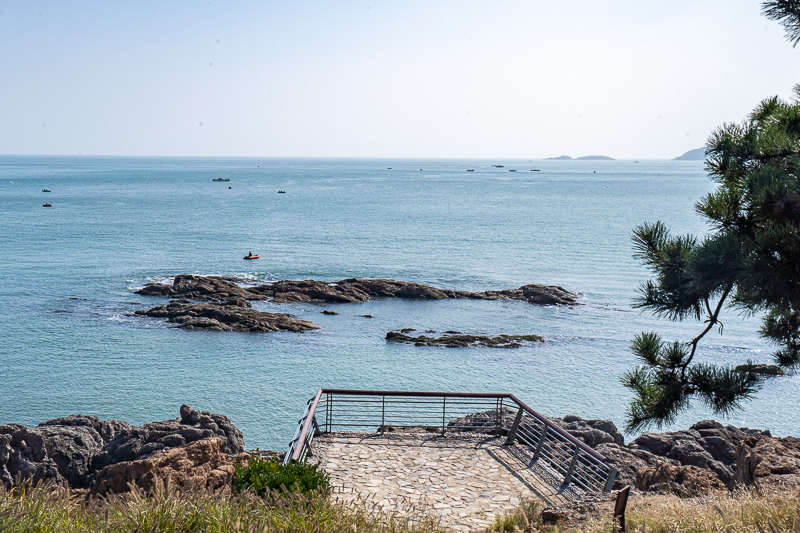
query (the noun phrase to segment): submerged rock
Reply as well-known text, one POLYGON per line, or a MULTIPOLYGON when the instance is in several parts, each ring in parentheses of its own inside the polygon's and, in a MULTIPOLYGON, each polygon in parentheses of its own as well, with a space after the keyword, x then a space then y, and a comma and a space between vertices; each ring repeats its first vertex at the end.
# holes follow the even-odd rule
POLYGON ((250 287, 241 287, 235 283, 245 281, 237 278, 183 274, 175 277, 172 285, 150 283, 135 293, 143 295, 187 298, 193 300, 220 301, 235 299, 255 301, 270 300, 276 303, 298 302, 321 303, 360 303, 376 297, 383 298, 426 299, 432 300, 449 299, 478 299, 491 300, 504 299, 523 300, 533 304, 548 305, 572 305, 577 303, 577 295, 569 292, 561 287, 530 284, 515 289, 475 292, 441 289, 423 284, 386 279, 366 279, 350 278, 335 282, 312 280, 286 280, 250 287))
POLYGON ((487 336, 463 334, 459 332, 449 332, 443 336, 433 337, 422 335, 415 337, 407 335, 402 332, 391 332, 386 333, 385 339, 389 341, 422 346, 467 347, 484 346, 498 348, 519 348, 523 342, 527 343, 534 342, 544 342, 543 336, 535 335, 500 335, 492 337, 487 336))

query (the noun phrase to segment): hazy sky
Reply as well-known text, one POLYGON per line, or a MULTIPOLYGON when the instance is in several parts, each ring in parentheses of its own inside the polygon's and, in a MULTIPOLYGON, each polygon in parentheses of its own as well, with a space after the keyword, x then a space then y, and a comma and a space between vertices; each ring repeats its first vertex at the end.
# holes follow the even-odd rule
POLYGON ((623 0, 517 1, 422 0, 242 1, 177 0, 144 2, 0 0, 0 154, 402 157, 538 157, 599 154, 620 158, 671 158, 704 144, 709 133, 724 122, 739 122, 762 99, 775 94, 788 98, 800 77, 800 48, 792 49, 779 25, 761 16, 759 0, 672 0, 668 2, 623 0))

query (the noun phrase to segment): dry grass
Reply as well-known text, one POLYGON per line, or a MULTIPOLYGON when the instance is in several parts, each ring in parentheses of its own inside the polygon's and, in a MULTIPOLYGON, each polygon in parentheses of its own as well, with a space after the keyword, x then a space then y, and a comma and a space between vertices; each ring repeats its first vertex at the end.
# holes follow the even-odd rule
MULTIPOLYGON (((795 491, 757 493, 746 491, 732 493, 722 492, 702 498, 684 499, 669 495, 632 494, 626 515, 629 533, 800 533, 800 491, 795 491)), ((544 525, 522 507, 497 520, 493 529, 497 531, 536 533, 540 532, 561 533, 573 532, 588 533, 610 533, 614 530, 611 518, 612 506, 607 504, 600 508, 599 518, 590 518, 582 522, 544 525)))
POLYGON ((344 506, 320 494, 306 496, 269 494, 263 498, 251 492, 240 493, 194 491, 186 493, 162 487, 149 496, 140 491, 99 499, 87 500, 63 488, 50 485, 18 488, 10 491, 0 488, 0 532, 92 533, 163 532, 169 533, 200 532, 218 533, 227 532, 299 532, 438 533, 443 531, 434 515, 421 511, 414 516, 393 516, 384 514, 368 504, 344 506))

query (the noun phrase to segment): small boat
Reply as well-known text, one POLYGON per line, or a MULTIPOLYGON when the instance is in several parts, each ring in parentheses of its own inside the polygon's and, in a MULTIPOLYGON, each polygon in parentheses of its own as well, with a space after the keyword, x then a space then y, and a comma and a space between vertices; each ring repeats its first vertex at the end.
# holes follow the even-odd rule
POLYGON ((246 256, 242 259, 248 260, 260 259, 260 254, 257 254, 253 255, 246 256))
POLYGON ((43 207, 52 207, 52 204, 46 203, 45 204, 44 202, 43 207))
POLYGON ((507 171, 512 172, 516 172, 518 171, 514 169, 510 169, 507 171))
POLYGON ((47 189, 42 189, 42 192, 46 192, 48 193, 52 191, 48 189, 47 189))
POLYGON ((495 164, 493 165, 492 166, 492 167, 497 168, 504 168, 504 165, 499 165, 495 164))
POLYGON ((531 169, 531 171, 535 171, 536 172, 540 171, 540 169, 531 169))
POLYGON ((228 189, 232 189, 232 187, 230 186, 228 186, 228 189))
POLYGON ((225 178, 220 177, 212 179, 213 182, 229 182, 230 180, 229 178, 225 178))
POLYGON ((276 192, 280 194, 284 194, 287 192, 284 190, 280 190, 276 192))
POLYGON ((467 169, 467 172, 474 172, 474 169, 467 169))

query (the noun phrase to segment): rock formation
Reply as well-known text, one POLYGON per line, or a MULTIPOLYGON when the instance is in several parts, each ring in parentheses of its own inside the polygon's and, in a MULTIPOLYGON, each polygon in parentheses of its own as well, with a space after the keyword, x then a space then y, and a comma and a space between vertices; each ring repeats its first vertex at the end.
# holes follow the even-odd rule
POLYGON ((139 488, 147 492, 152 491, 160 482, 185 489, 199 488, 204 489, 219 489, 231 486, 234 476, 234 468, 231 456, 223 451, 226 442, 217 437, 211 437, 192 442, 188 444, 168 449, 159 453, 152 454, 143 459, 119 462, 105 467, 97 473, 96 480, 91 490, 91 494, 101 496, 111 493, 127 492, 130 484, 134 484, 139 488))
POLYGON ((672 493, 682 497, 695 497, 705 495, 716 490, 723 490, 727 487, 718 478, 708 470, 695 466, 680 466, 664 462, 658 462, 655 466, 642 468, 635 473, 635 485, 637 489, 645 491, 655 491, 672 493))
POLYGON ((211 301, 248 300, 252 301, 269 300, 275 303, 298 302, 321 303, 358 303, 367 301, 371 298, 442 299, 476 299, 493 300, 504 299, 523 300, 533 304, 548 305, 573 305, 577 303, 577 295, 569 292, 561 287, 530 284, 509 290, 474 292, 440 289, 426 285, 389 279, 346 279, 336 282, 309 280, 298 281, 286 280, 250 287, 241 287, 235 283, 240 279, 223 277, 182 274, 175 277, 172 285, 150 283, 136 292, 136 294, 211 301))
POLYGON ((500 335, 492 337, 487 336, 456 333, 447 334, 437 337, 430 337, 426 335, 422 335, 415 337, 407 335, 401 332, 388 332, 385 338, 387 341, 424 346, 467 347, 482 346, 500 348, 517 348, 523 345, 521 343, 543 342, 543 337, 536 335, 500 335))
POLYGON ((87 488, 93 484, 98 472, 110 465, 145 459, 157 453, 204 439, 218 438, 220 452, 231 455, 245 451, 242 435, 227 416, 197 411, 185 404, 181 409, 181 418, 136 426, 120 421, 100 421, 96 416, 74 415, 41 423, 35 429, 16 424, 0 425, 0 483, 10 487, 19 480, 66 482, 72 487, 87 488))
POLYGON ((735 474, 735 482, 740 485, 747 486, 755 486, 761 489, 778 490, 788 488, 797 489, 800 485, 800 439, 792 437, 776 438, 765 434, 749 436, 741 442, 737 451, 735 474))
POLYGON ((179 328, 190 329, 203 329, 215 331, 235 331, 258 332, 288 331, 299 332, 320 328, 316 324, 310 321, 298 319, 293 315, 282 313, 271 313, 259 311, 250 308, 251 304, 244 300, 229 300, 221 302, 197 303, 192 303, 187 300, 178 300, 147 310, 137 310, 134 314, 153 317, 166 318, 179 328))

